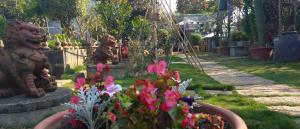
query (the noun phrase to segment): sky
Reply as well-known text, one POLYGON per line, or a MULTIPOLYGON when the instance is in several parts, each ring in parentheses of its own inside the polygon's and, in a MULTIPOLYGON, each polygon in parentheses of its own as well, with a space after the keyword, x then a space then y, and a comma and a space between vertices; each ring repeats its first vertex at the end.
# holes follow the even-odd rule
POLYGON ((168 3, 169 5, 171 1, 171 7, 173 12, 177 11, 176 10, 177 0, 166 0, 168 3))

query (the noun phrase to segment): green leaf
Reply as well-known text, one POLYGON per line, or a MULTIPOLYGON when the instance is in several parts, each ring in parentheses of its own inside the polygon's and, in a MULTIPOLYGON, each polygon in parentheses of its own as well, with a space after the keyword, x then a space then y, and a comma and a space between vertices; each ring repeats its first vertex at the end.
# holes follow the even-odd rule
POLYGON ((177 114, 178 112, 177 108, 173 108, 168 112, 173 121, 177 120, 176 119, 177 114))

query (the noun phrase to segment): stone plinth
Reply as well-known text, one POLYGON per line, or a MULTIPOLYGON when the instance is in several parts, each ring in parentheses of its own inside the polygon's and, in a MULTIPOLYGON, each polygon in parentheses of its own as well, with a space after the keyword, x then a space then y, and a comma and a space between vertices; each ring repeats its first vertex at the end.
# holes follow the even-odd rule
MULTIPOLYGON (((105 78, 110 75, 114 77, 116 79, 121 79, 125 77, 126 72, 124 66, 124 64, 122 63, 120 63, 116 65, 109 65, 110 69, 109 73, 108 71, 107 73, 104 69, 103 74, 104 76, 103 77, 105 78)), ((88 78, 92 76, 92 75, 96 73, 97 69, 96 65, 88 65, 87 68, 87 76, 88 78)))
POLYGON ((39 98, 33 98, 25 97, 25 95, 21 95, 8 98, 0 99, 0 127, 10 127, 15 128, 19 126, 23 127, 28 126, 32 126, 36 124, 48 116, 61 111, 66 110, 66 109, 62 104, 67 102, 69 101, 71 96, 72 96, 72 91, 68 89, 62 88, 58 88, 55 92, 47 93, 46 96, 39 98))

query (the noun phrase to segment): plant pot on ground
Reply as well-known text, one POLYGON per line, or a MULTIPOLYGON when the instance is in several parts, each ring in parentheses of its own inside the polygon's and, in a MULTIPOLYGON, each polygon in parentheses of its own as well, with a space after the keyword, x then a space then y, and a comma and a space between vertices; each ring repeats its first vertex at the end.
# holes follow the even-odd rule
POLYGON ((156 77, 152 77, 146 80, 135 80, 134 84, 122 91, 122 87, 114 82, 114 76, 108 76, 105 80, 101 78, 103 70, 107 70, 107 65, 103 64, 97 64, 97 71, 93 78, 88 81, 84 78, 77 78, 75 85, 75 90, 76 96, 72 97, 70 102, 65 105, 69 107, 69 114, 67 111, 53 116, 37 125, 35 129, 49 129, 57 125, 63 125, 57 129, 76 129, 78 128, 83 129, 87 128, 92 129, 117 128, 124 128, 135 129, 139 128, 152 129, 179 128, 186 129, 190 128, 217 129, 247 129, 245 123, 236 115, 229 111, 211 106, 199 105, 194 97, 190 97, 188 93, 185 92, 192 80, 181 81, 179 71, 167 69, 167 62, 163 61, 155 61, 147 67, 147 72, 150 74, 156 74, 156 77), (204 107, 211 108, 209 109, 203 108, 204 107), (66 118, 62 116, 66 114, 66 118))
POLYGON ((229 47, 225 46, 222 46, 217 48, 217 53, 221 55, 228 56, 230 55, 230 51, 229 47))
POLYGON ((252 59, 261 60, 268 60, 272 59, 273 52, 273 48, 263 47, 253 47, 255 48, 250 48, 250 52, 251 56, 252 59))
MULTIPOLYGON (((191 108, 191 112, 201 113, 214 115, 218 115, 224 118, 224 122, 226 123, 226 128, 231 129, 247 129, 247 125, 245 124, 244 120, 239 117, 239 116, 232 112, 231 111, 208 104, 203 104, 196 106, 192 109, 191 108)), ((45 129, 64 128, 62 127, 58 127, 61 126, 68 126, 60 123, 64 121, 65 114, 66 115, 70 114, 69 113, 68 111, 64 111, 55 114, 49 117, 38 124, 34 129, 45 129)))

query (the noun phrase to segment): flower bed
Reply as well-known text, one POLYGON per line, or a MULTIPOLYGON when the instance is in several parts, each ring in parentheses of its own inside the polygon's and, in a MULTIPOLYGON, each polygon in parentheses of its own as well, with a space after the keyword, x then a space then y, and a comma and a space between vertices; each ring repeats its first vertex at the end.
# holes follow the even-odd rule
MULTIPOLYGON (((87 80, 83 78, 78 78, 75 87, 76 91, 75 92, 76 96, 73 97, 70 102, 65 105, 70 106, 69 113, 64 112, 57 116, 53 116, 52 120, 56 118, 61 120, 61 128, 65 128, 82 129, 86 128, 93 129, 118 128, 141 129, 154 129, 179 128, 224 129, 226 124, 224 123, 226 122, 233 125, 226 127, 235 127, 231 122, 230 118, 218 111, 206 112, 207 108, 204 112, 194 110, 200 109, 194 98, 185 94, 185 90, 189 85, 192 80, 181 81, 180 78, 179 71, 175 70, 169 71, 167 69, 167 63, 164 61, 160 61, 148 66, 147 71, 151 74, 156 74, 155 77, 144 80, 136 80, 135 82, 130 88, 123 90, 121 86, 114 83, 114 77, 108 76, 104 82, 100 74, 105 70, 109 70, 104 64, 98 64, 97 72, 91 80, 87 80), (63 121, 61 115, 66 115, 63 121)), ((36 129, 40 129, 41 126, 50 123, 46 120, 36 127, 36 129)), ((243 120, 237 122, 240 122, 244 125, 243 120)), ((45 125, 42 129, 47 129, 45 125)), ((247 129, 245 128, 238 128, 241 129, 247 129)))

